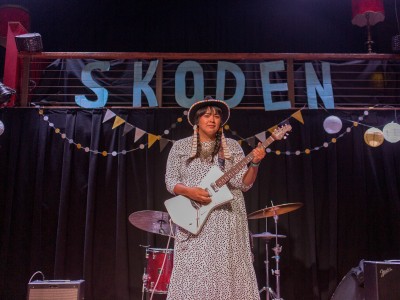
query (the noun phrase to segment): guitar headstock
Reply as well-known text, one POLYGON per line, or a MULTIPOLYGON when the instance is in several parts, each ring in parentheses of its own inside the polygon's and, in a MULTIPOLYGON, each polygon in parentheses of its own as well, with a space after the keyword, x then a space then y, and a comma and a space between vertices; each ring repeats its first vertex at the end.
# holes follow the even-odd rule
POLYGON ((274 139, 275 140, 280 140, 283 138, 287 138, 285 137, 289 134, 287 133, 292 130, 292 128, 290 124, 289 123, 282 125, 275 129, 271 135, 274 139))

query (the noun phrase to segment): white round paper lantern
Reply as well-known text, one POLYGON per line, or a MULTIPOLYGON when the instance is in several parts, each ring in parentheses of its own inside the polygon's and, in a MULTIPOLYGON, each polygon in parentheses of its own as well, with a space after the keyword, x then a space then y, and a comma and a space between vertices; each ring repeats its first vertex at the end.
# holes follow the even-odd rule
POLYGON ((400 139, 400 125, 397 123, 392 122, 385 125, 385 127, 383 129, 383 133, 384 137, 388 142, 395 143, 399 141, 400 139))
POLYGON ((342 122, 339 117, 334 116, 330 116, 326 118, 323 123, 323 126, 326 132, 330 134, 335 134, 339 132, 342 128, 342 122))

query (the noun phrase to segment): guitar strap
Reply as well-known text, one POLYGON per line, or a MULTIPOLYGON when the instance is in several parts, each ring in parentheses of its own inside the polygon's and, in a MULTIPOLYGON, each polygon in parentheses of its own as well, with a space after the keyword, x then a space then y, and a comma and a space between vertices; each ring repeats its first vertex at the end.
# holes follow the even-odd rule
POLYGON ((218 155, 218 164, 222 172, 223 171, 224 173, 225 167, 225 158, 223 148, 221 147, 219 152, 218 155))

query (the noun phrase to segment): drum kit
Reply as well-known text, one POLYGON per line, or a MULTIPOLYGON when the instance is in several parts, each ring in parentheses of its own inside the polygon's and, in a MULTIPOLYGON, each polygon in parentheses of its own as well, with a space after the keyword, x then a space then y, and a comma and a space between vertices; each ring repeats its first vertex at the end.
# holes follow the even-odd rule
POLYGON ((266 290, 266 300, 282 300, 280 290, 280 277, 281 273, 279 268, 280 258, 280 254, 282 251, 282 246, 278 242, 278 238, 286 238, 286 236, 278 234, 278 216, 296 210, 302 206, 302 203, 290 203, 268 207, 254 212, 249 214, 248 217, 249 220, 254 219, 262 219, 270 217, 273 217, 274 221, 275 229, 275 234, 272 234, 266 231, 266 232, 252 235, 253 238, 260 238, 266 240, 266 258, 265 262, 266 278, 266 285, 260 290, 260 294, 261 293, 266 290), (269 241, 273 239, 275 240, 275 245, 272 249, 275 255, 271 257, 275 259, 275 268, 272 272, 272 275, 275 276, 275 285, 276 291, 274 291, 270 285, 269 278, 269 241))
MULTIPOLYGON (((150 248, 146 246, 146 265, 143 276, 143 287, 142 292, 145 292, 155 294, 167 294, 173 266, 173 249, 150 248)), ((130 214, 129 219, 130 223, 136 227, 147 232, 158 234, 165 236, 173 237, 176 230, 176 225, 171 222, 168 213, 159 211, 143 210, 145 211, 138 211, 130 214)))
MULTIPOLYGON (((300 203, 287 203, 289 204, 273 205, 251 213, 247 216, 249 220, 256 219, 265 219, 273 216, 275 228, 275 233, 271 233, 267 231, 257 234, 250 234, 251 239, 258 238, 265 241, 266 247, 266 258, 265 262, 266 278, 266 284, 259 292, 261 293, 265 291, 267 300, 282 300, 280 290, 280 279, 281 273, 279 268, 280 258, 280 254, 282 251, 282 246, 278 244, 278 239, 283 238, 287 236, 278 234, 278 216, 298 209, 304 204, 300 203), (272 249, 274 253, 275 267, 271 272, 275 279, 275 292, 270 285, 269 270, 269 241, 275 240, 275 244, 272 249)), ((153 248, 146 246, 146 265, 143 276, 143 287, 142 292, 154 294, 167 294, 173 267, 173 249, 169 249, 153 248)), ((150 233, 154 233, 173 238, 176 230, 176 225, 171 222, 167 212, 146 210, 134 212, 128 217, 131 224, 140 229, 150 233)))

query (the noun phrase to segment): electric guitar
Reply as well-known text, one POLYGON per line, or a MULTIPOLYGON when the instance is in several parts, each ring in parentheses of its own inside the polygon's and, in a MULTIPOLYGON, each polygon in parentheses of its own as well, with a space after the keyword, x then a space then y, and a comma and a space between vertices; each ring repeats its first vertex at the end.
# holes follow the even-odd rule
MULTIPOLYGON (((233 195, 225 184, 253 159, 253 154, 251 151, 250 153, 225 173, 222 172, 218 166, 213 166, 202 180, 199 186, 204 189, 210 194, 211 202, 206 205, 202 205, 184 196, 180 195, 167 200, 164 203, 169 214, 173 222, 177 225, 195 235, 197 235, 201 230, 212 210, 233 200, 233 195)), ((288 131, 292 128, 290 124, 287 124, 274 130, 274 132, 261 144, 264 148, 268 147, 273 141, 282 139, 288 131)))

